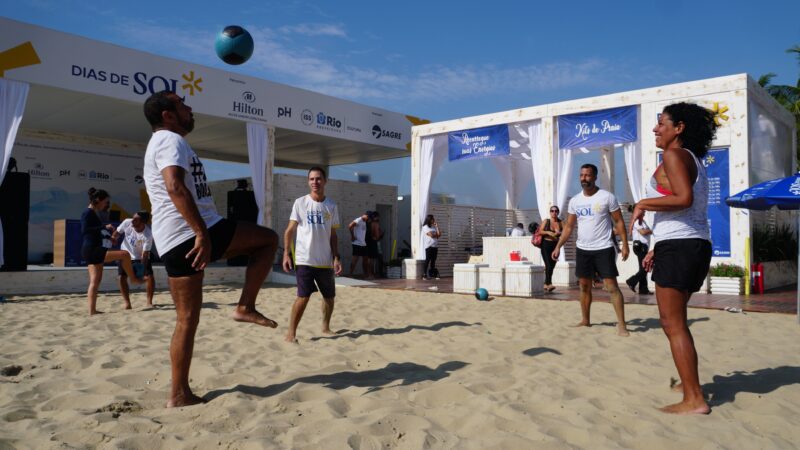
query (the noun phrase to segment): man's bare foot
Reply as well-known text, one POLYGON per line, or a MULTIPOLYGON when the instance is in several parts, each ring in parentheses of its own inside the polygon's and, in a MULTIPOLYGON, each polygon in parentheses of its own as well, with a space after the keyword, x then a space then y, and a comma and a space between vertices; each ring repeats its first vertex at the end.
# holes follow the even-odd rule
POLYGON ((257 311, 253 310, 248 311, 243 307, 237 306, 232 316, 235 321, 252 323, 271 328, 276 328, 278 323, 266 317, 257 311))
POLYGON ((291 336, 287 335, 285 338, 285 342, 295 344, 299 344, 299 343, 295 336, 291 336))
POLYGON ((153 308, 154 306, 155 305, 151 302, 147 302, 149 303, 146 303, 146 308, 153 308))
POLYGON ((103 314, 103 311, 95 310, 96 311, 91 311, 89 312, 90 316, 96 315, 103 314))
POLYGON ((630 334, 629 332, 624 325, 617 327, 617 335, 624 337, 628 337, 630 334))
POLYGON ((327 329, 323 329, 321 332, 326 335, 334 335, 335 333, 331 330, 329 328, 327 329))
POLYGON ((701 401, 694 403, 685 401, 660 408, 658 409, 664 413, 681 415, 702 414, 708 414, 712 411, 705 401, 701 401))
POLYGON ((126 310, 131 310, 132 308, 132 306, 130 302, 126 302, 128 303, 125 303, 124 308, 126 310))
POLYGON ((582 321, 576 324, 570 326, 572 327, 589 327, 592 325, 587 321, 582 321))
POLYGON ((206 400, 193 394, 189 394, 189 396, 179 396, 172 398, 167 402, 166 407, 168 408, 190 406, 198 404, 208 403, 206 400))

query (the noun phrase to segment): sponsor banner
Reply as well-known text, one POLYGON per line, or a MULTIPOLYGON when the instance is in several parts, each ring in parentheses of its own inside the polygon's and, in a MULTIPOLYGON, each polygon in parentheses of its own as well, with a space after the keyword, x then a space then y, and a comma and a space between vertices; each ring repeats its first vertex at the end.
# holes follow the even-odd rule
POLYGON ((13 65, 3 73, 6 78, 140 103, 153 93, 163 90, 172 90, 185 98, 185 102, 197 113, 251 122, 259 122, 282 128, 404 150, 410 137, 411 123, 404 115, 264 80, 146 53, 7 19, 0 17, 0 53, 15 47, 13 65), (376 138, 375 127, 381 130, 376 138))
MULTIPOLYGON (((731 257, 730 220, 730 208, 725 201, 730 195, 729 180, 729 148, 718 148, 709 150, 702 162, 706 168, 708 181, 708 216, 710 232, 712 243, 712 257, 731 257)), ((657 163, 661 165, 663 158, 663 152, 658 152, 657 157, 657 163)))
POLYGON ((479 128, 448 133, 449 155, 449 160, 452 161, 466 159, 485 158, 499 156, 510 155, 508 124, 479 128))
POLYGON ((717 257, 731 257, 730 222, 730 209, 724 200, 730 196, 729 183, 729 148, 720 148, 710 150, 702 161, 707 170, 708 182, 708 214, 712 244, 712 256, 717 257))
POLYGON ((568 149, 586 147, 596 147, 636 141, 638 133, 637 124, 638 106, 630 106, 562 116, 558 116, 559 149, 568 149))
POLYGON ((88 204, 87 190, 91 187, 108 191, 111 197, 112 209, 121 211, 125 217, 142 209, 141 200, 145 189, 142 176, 143 168, 143 150, 124 150, 94 147, 56 141, 19 138, 15 143, 12 154, 17 162, 18 171, 31 174, 29 234, 29 258, 33 261, 41 260, 45 253, 53 253, 53 221, 60 219, 78 219, 88 204))

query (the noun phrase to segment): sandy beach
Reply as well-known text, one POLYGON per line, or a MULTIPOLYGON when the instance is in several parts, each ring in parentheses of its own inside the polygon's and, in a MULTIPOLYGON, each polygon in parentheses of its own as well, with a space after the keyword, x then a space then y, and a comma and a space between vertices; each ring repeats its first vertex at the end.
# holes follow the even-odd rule
POLYGON ((418 448, 594 448, 794 448, 800 440, 800 331, 794 316, 689 309, 689 319, 699 352, 701 381, 714 411, 707 417, 680 417, 663 414, 654 408, 680 400, 670 389, 670 379, 677 376, 654 306, 626 305, 631 337, 615 336, 611 305, 595 303, 592 328, 577 329, 566 326, 579 321, 579 303, 501 297, 485 303, 466 295, 339 287, 332 326, 338 335, 321 337, 319 299, 315 296, 298 329, 299 346, 282 342, 295 289, 284 285, 267 285, 259 294, 259 310, 280 323, 278 331, 237 323, 229 318, 238 295, 237 286, 207 286, 191 374, 194 392, 211 401, 207 404, 177 409, 164 409, 170 381, 168 347, 175 315, 167 292, 157 292, 155 309, 145 310, 141 292, 133 294, 134 311, 123 311, 120 296, 101 294, 97 305, 105 314, 88 318, 84 295, 15 296, 0 306, 0 367, 21 366, 19 374, 0 376, 0 449, 95 448, 363 449, 418 448))

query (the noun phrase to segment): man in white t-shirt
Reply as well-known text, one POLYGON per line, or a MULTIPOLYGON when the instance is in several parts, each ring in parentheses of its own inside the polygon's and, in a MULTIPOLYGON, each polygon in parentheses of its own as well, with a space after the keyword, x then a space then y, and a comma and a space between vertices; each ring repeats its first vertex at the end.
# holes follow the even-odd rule
POLYGON ((362 263, 362 270, 365 277, 369 275, 368 268, 368 251, 366 241, 367 221, 372 211, 368 211, 363 214, 352 221, 348 226, 350 232, 352 248, 352 259, 350 267, 350 276, 354 275, 355 268, 360 257, 362 263))
MULTIPOLYGON (((145 211, 138 211, 132 218, 123 220, 112 235, 112 241, 116 241, 120 237, 122 237, 121 249, 127 251, 131 256, 134 272, 138 272, 137 268, 141 267, 142 272, 136 275, 144 278, 146 287, 147 307, 152 307, 155 284, 150 256, 153 240, 151 231, 147 225, 150 214, 145 211)), ((118 281, 121 293, 125 302, 125 309, 131 309, 130 292, 126 273, 120 263, 118 269, 118 281)))
POLYGON ((323 298, 322 307, 323 318, 322 334, 333 334, 330 328, 330 321, 334 307, 335 291, 335 275, 341 274, 342 268, 338 252, 338 244, 336 230, 340 226, 338 209, 335 203, 325 196, 324 189, 327 180, 325 170, 319 167, 311 167, 307 176, 310 193, 295 200, 287 228, 284 234, 284 244, 283 269, 288 273, 294 265, 297 282, 297 296, 291 311, 289 327, 285 340, 296 344, 296 331, 312 292, 320 291, 323 298), (294 243, 294 262, 290 253, 291 244, 294 243))
POLYGON ((622 261, 626 260, 629 254, 625 225, 618 202, 613 194, 596 186, 598 168, 592 164, 583 164, 580 171, 580 182, 583 190, 569 201, 568 217, 561 236, 552 254, 553 260, 558 260, 560 250, 569 238, 577 222, 578 232, 576 258, 576 275, 579 279, 582 320, 576 326, 590 326, 590 311, 592 300, 592 281, 597 272, 604 281, 604 289, 609 293, 618 319, 617 334, 621 336, 628 336, 624 315, 624 300, 616 279, 618 275, 616 264, 616 252, 613 237, 614 233, 622 239, 622 261))
POLYGON ((520 237, 525 236, 524 226, 522 223, 518 223, 512 230, 510 234, 511 237, 520 237))
POLYGON ((189 386, 189 371, 202 302, 203 271, 209 262, 222 258, 244 255, 249 257, 242 292, 232 318, 237 321, 248 322, 273 328, 278 324, 256 311, 255 303, 259 290, 272 267, 278 241, 275 231, 250 223, 225 220, 217 213, 201 161, 184 138, 194 127, 193 111, 175 92, 163 91, 151 95, 144 103, 144 113, 153 130, 144 158, 144 181, 152 207, 153 221, 152 233, 166 270, 171 294, 176 307, 177 319, 170 347, 172 386, 167 407, 188 406, 205 401, 193 394, 189 386))

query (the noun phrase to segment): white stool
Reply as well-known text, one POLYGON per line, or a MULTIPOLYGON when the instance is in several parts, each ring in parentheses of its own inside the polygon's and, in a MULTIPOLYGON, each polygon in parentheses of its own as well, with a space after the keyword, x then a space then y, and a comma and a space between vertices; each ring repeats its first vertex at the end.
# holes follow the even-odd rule
POLYGON ((453 277, 453 292, 460 293, 474 293, 479 286, 478 271, 480 267, 489 267, 489 264, 479 264, 462 263, 458 264, 454 264, 453 277))
POLYGON ((544 292, 543 288, 544 280, 544 266, 538 265, 534 265, 530 262, 511 262, 505 264, 505 294, 508 296, 531 297, 535 295, 542 295, 544 292))
POLYGON ((505 269, 501 267, 478 267, 478 287, 486 289, 490 295, 504 295, 504 281, 505 269))

